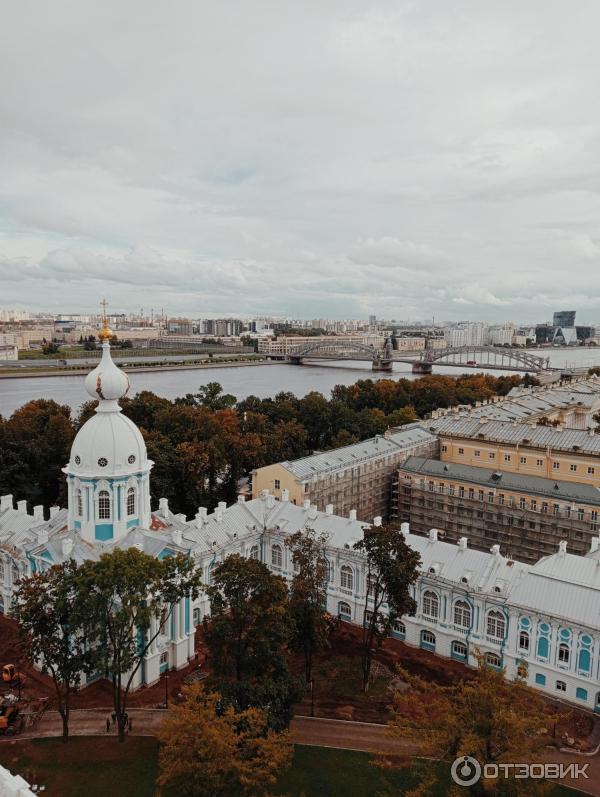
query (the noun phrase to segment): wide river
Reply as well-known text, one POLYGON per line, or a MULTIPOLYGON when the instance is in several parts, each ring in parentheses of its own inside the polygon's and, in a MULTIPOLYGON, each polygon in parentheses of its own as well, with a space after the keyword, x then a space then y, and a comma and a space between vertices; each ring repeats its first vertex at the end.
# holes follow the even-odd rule
MULTIPOLYGON (((145 389, 170 399, 196 392, 200 385, 215 381, 221 384, 225 392, 234 394, 239 400, 253 394, 262 398, 272 396, 281 391, 289 391, 300 397, 311 391, 319 391, 328 398, 333 387, 339 384, 348 385, 365 378, 415 378, 409 364, 395 363, 392 374, 371 372, 369 363, 344 361, 339 363, 299 366, 279 364, 163 371, 130 372, 131 396, 145 389)), ((88 397, 84 389, 84 376, 31 377, 0 379, 0 414, 6 417, 27 401, 38 398, 53 399, 76 410, 88 397)), ((596 349, 538 350, 533 353, 549 356, 551 365, 558 367, 589 367, 600 364, 600 348, 596 349)), ((434 374, 460 375, 461 369, 452 367, 434 366, 434 374)), ((482 369, 465 369, 470 373, 481 373, 482 369)), ((502 371, 488 371, 499 376, 502 371)))

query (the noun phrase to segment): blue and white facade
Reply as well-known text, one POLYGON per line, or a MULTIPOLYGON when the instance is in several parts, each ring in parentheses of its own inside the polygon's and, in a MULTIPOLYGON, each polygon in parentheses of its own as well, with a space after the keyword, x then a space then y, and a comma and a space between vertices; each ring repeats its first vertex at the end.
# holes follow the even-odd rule
MULTIPOLYGON (((12 496, 0 497, 0 612, 9 612, 17 579, 70 558, 80 562, 117 548, 135 547, 159 558, 181 553, 195 558, 208 585, 214 568, 231 553, 259 559, 290 581, 294 571, 286 539, 299 530, 312 529, 327 536, 326 554, 329 562, 327 609, 351 623, 362 624, 368 605, 365 559, 352 548, 369 524, 357 520, 353 509, 347 517, 336 516, 330 504, 323 513, 307 500, 301 507, 291 503, 285 490, 280 501, 264 491, 259 498, 227 507, 221 503, 212 514, 201 506, 193 519, 171 513, 166 499, 161 499, 157 510, 151 511, 149 481, 152 468, 140 430, 122 414, 118 402, 130 387, 126 375, 113 364, 106 341, 100 365, 86 378, 86 390, 99 401, 95 415, 84 424, 73 443, 70 459, 64 470, 68 483, 68 508, 53 507, 46 521, 40 506, 29 515, 24 500, 14 506, 12 496)), ((421 574, 413 589, 417 612, 396 622, 394 636, 409 644, 474 667, 478 653, 484 655, 491 666, 506 668, 508 678, 522 672, 530 684, 548 694, 600 712, 600 546, 597 537, 586 557, 569 554, 563 542, 556 553, 530 565, 504 557, 496 545, 488 553, 470 549, 464 536, 457 545, 440 541, 434 528, 427 537, 411 534, 407 524, 403 528, 408 544, 421 554, 421 574)), ((160 630, 156 624, 151 632, 160 631, 138 674, 135 686, 155 683, 166 668, 182 668, 194 655, 195 627, 210 610, 205 593, 195 601, 182 600, 160 630)))

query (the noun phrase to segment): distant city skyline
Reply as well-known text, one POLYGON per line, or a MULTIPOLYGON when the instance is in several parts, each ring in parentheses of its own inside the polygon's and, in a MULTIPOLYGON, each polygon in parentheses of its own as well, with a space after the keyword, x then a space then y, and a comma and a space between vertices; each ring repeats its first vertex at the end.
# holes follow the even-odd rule
POLYGON ((170 7, 133 0, 95 4, 60 1, 35 6, 35 25, 29 3, 13 5, 0 30, 0 70, 11 78, 0 100, 0 303, 62 312, 91 311, 104 293, 115 307, 168 307, 170 315, 240 314, 348 318, 432 318, 494 322, 551 319, 554 311, 575 306, 582 321, 600 319, 600 108, 596 101, 600 54, 597 42, 600 6, 592 0, 581 0, 576 11, 562 2, 394 2, 268 3, 255 0, 231 7, 187 0, 170 7))

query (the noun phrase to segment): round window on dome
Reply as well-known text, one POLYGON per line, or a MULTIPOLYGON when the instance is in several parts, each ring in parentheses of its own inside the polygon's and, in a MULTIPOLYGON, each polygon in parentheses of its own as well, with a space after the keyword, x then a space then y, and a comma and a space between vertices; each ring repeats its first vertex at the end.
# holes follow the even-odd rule
POLYGON ((134 456, 133 454, 128 457, 128 463, 130 464, 134 464, 136 460, 135 454, 134 456))
POLYGON ((102 457, 98 459, 98 465, 101 467, 105 467, 108 465, 108 461, 106 458, 102 457))
POLYGON ((81 463, 81 459, 79 455, 76 455, 74 459, 76 465, 80 465, 81 463))

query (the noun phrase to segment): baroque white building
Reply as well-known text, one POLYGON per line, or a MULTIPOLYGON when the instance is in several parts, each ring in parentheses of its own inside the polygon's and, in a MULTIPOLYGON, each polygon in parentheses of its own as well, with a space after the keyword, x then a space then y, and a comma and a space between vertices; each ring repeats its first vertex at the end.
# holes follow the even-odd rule
MULTIPOLYGON (((367 592, 365 559, 353 547, 370 524, 357 520, 355 510, 346 517, 335 515, 332 504, 320 511, 308 500, 297 506, 284 490, 280 501, 266 491, 251 501, 240 500, 228 508, 223 502, 211 513, 201 506, 193 520, 171 512, 165 498, 154 512, 150 506, 149 480, 152 467, 140 431, 121 412, 118 401, 129 390, 127 376, 113 364, 106 340, 101 363, 86 379, 86 390, 99 401, 96 413, 79 431, 64 471, 68 482, 68 508, 52 508, 47 521, 40 506, 29 515, 24 500, 14 507, 12 495, 0 498, 0 612, 9 612, 17 579, 70 558, 80 562, 116 548, 136 547, 160 558, 182 552, 195 557, 207 585, 217 564, 232 553, 258 559, 290 581, 294 570, 286 539, 297 531, 312 529, 327 536, 326 553, 329 565, 326 608, 343 620, 360 625, 370 608, 367 592)), ((570 555, 562 542, 557 552, 531 565, 504 557, 497 545, 488 552, 472 550, 464 536, 456 546, 439 540, 435 529, 426 537, 412 534, 406 523, 402 529, 409 545, 421 555, 420 575, 412 591, 418 608, 414 616, 401 618, 394 626, 393 636, 427 651, 474 667, 480 652, 491 667, 506 668, 507 678, 526 671, 528 683, 548 694, 600 712, 600 539, 595 539, 587 556, 570 555)), ((195 628, 210 611, 205 593, 194 602, 182 599, 146 657, 135 686, 154 683, 165 668, 181 668, 193 657, 195 628)))

